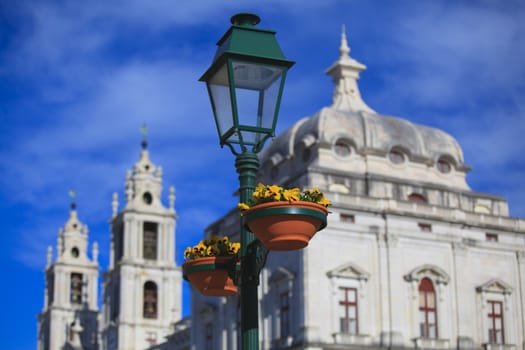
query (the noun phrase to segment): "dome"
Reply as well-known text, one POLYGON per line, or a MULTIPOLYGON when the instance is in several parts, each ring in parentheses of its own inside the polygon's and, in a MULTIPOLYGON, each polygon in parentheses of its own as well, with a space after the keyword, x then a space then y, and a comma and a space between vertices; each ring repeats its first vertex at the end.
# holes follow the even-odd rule
POLYGON ((463 152, 457 141, 450 134, 438 129, 413 123, 405 119, 376 113, 362 100, 357 83, 359 73, 367 67, 349 57, 349 48, 343 31, 340 51, 341 57, 326 72, 333 77, 335 87, 332 106, 324 108, 311 117, 301 119, 274 140, 261 154, 262 164, 270 158, 287 158, 293 155, 298 145, 303 144, 307 147, 315 143, 324 148, 329 148, 339 141, 349 144, 358 154, 383 156, 394 150, 403 153, 412 162, 418 162, 431 165, 441 161, 445 161, 458 170, 465 171, 469 169, 464 165, 463 152))

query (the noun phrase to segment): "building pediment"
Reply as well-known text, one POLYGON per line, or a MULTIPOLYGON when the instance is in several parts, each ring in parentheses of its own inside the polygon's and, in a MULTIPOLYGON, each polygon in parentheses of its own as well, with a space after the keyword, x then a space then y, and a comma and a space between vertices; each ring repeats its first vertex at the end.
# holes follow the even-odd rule
POLYGON ((510 285, 506 283, 499 279, 492 279, 487 282, 477 287, 476 290, 479 292, 494 293, 507 294, 511 294, 513 289, 510 285))
POLYGON ((339 266, 331 271, 327 272, 327 277, 331 278, 335 277, 340 278, 354 279, 361 280, 368 280, 370 274, 359 266, 353 263, 348 263, 339 266))
POLYGON ((424 278, 429 278, 437 283, 441 284, 448 284, 450 278, 446 271, 439 267, 434 265, 426 264, 421 266, 414 269, 404 276, 404 279, 408 282, 416 281, 417 282, 421 281, 424 278))

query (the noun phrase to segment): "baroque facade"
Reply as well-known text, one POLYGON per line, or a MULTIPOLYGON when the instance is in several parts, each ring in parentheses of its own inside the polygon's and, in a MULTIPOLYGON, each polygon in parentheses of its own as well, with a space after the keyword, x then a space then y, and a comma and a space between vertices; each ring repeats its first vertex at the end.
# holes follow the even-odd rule
POLYGON ((98 286, 98 246, 94 243, 92 260, 87 259, 87 228, 78 222, 76 210, 72 209, 69 220, 59 233, 56 262, 52 263, 52 253, 49 249, 46 273, 45 309, 39 316, 39 329, 38 350, 80 349, 85 350, 124 350, 147 349, 165 341, 166 337, 173 332, 173 324, 181 319, 182 283, 181 269, 175 264, 175 191, 172 186, 169 191, 169 206, 165 207, 161 202, 162 186, 162 170, 150 161, 145 140, 139 160, 127 174, 125 194, 126 200, 124 208, 119 212, 118 195, 114 193, 112 204, 110 261, 108 269, 103 275, 102 307, 99 313, 97 298, 98 286))
POLYGON ((44 309, 38 316, 38 350, 57 349, 81 349, 97 349, 98 339, 98 278, 99 274, 98 257, 98 246, 96 242, 92 245, 92 260, 88 256, 88 228, 78 220, 75 202, 72 202, 69 218, 63 228, 59 229, 56 250, 56 260, 52 263, 52 248, 48 247, 47 262, 45 273, 44 309))
MULTIPOLYGON (((461 147, 453 137, 441 130, 412 123, 408 120, 377 113, 364 102, 359 92, 358 79, 365 66, 353 59, 343 32, 339 58, 327 71, 335 83, 332 105, 300 120, 270 143, 260 155, 259 181, 289 187, 320 188, 332 202, 327 227, 316 235, 306 249, 289 252, 271 252, 259 279, 260 349, 298 349, 321 350, 363 349, 524 349, 525 319, 525 220, 510 217, 507 202, 501 197, 472 191, 465 180, 470 168, 465 164, 461 147)), ((97 244, 93 244, 91 259, 87 256, 88 230, 78 219, 75 204, 66 223, 59 232, 55 260, 50 247, 46 269, 45 303, 38 322, 38 350, 87 349, 99 350, 170 349, 239 349, 240 312, 238 295, 225 298, 205 297, 191 290, 191 317, 181 319, 182 275, 175 261, 175 191, 170 187, 168 207, 161 204, 162 170, 151 162, 145 142, 139 160, 126 176, 125 207, 119 212, 118 196, 114 194, 112 205, 110 263, 103 275, 101 310, 97 298, 99 266, 97 244)), ((239 216, 236 208, 206 228, 205 237, 219 232, 238 240, 239 216)))
MULTIPOLYGON (((304 188, 319 187, 332 202, 327 227, 316 235, 306 249, 288 252, 270 252, 260 279, 260 349, 309 349, 313 350, 397 348, 444 349, 523 349, 525 329, 525 220, 509 217, 507 202, 501 197, 472 191, 466 183, 466 173, 471 170, 464 162, 461 147, 453 137, 441 130, 412 123, 408 120, 377 113, 362 100, 358 86, 358 79, 365 66, 349 56, 350 49, 343 32, 340 49, 340 57, 326 72, 335 82, 333 104, 299 121, 266 146, 260 157, 261 168, 258 176, 261 183, 304 188)), ((192 349, 239 349, 239 297, 209 298, 192 291, 192 349)), ((218 233, 238 237, 239 226, 237 209, 232 211, 206 229, 206 236, 218 233)))

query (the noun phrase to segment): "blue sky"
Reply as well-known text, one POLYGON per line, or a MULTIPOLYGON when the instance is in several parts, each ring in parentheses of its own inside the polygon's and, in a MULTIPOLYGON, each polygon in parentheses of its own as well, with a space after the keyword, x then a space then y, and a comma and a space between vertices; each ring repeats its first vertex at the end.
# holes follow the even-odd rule
POLYGON ((153 162, 164 167, 164 187, 175 185, 177 196, 177 263, 182 263, 182 250, 199 239, 205 227, 237 203, 232 194, 238 185, 232 154, 226 149, 220 149, 204 84, 197 80, 211 63, 216 42, 229 27, 229 17, 238 12, 254 12, 262 16, 260 27, 274 29, 286 57, 297 62, 288 74, 278 127, 281 132, 301 118, 331 104, 333 83, 323 72, 338 58, 341 27, 345 24, 352 57, 368 66, 359 82, 363 99, 377 112, 444 129, 462 144, 466 163, 474 168, 466 179, 474 191, 503 195, 509 202, 512 216, 525 217, 525 141, 525 5, 521 0, 449 1, 311 0, 222 1, 209 0, 177 1, 161 0, 93 1, 31 1, 0 0, 0 165, 1 255, 3 308, 0 319, 2 349, 34 349, 36 345, 36 316, 42 308, 47 245, 55 247, 57 232, 68 218, 70 189, 76 189, 79 218, 89 227, 90 241, 99 241, 101 271, 107 269, 112 192, 117 191, 123 199, 125 174, 139 158, 141 136, 138 128, 145 122, 149 127, 149 148, 153 162))

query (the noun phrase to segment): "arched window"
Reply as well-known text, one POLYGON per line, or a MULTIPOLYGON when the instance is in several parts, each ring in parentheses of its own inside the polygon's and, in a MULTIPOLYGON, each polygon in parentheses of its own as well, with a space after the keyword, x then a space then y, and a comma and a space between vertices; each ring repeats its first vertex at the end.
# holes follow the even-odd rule
POLYGON ((347 157, 351 155, 352 151, 352 147, 350 143, 345 140, 341 139, 339 139, 333 144, 333 149, 336 154, 341 157, 347 157))
POLYGON ((437 320, 436 295, 432 281, 428 278, 423 278, 419 285, 419 308, 420 336, 424 338, 432 338, 436 339, 438 337, 437 320))
POLYGON ((423 195, 417 193, 413 193, 408 196, 408 200, 413 202, 422 203, 427 203, 427 201, 423 195))
POLYGON ((74 304, 81 304, 82 302, 82 286, 83 284, 82 280, 83 278, 82 274, 78 273, 71 273, 70 278, 70 302, 74 304))
POLYGON ((447 161, 443 159, 439 159, 436 165, 436 166, 439 172, 446 174, 450 173, 452 168, 451 164, 447 161))
POLYGON ((153 222, 143 222, 143 258, 151 260, 157 260, 158 232, 158 224, 153 222))
POLYGON ((392 149, 388 154, 388 158, 392 163, 396 164, 400 164, 404 163, 406 158, 404 154, 401 150, 396 149, 392 149))
POLYGON ((143 297, 143 317, 148 318, 157 319, 157 311, 158 299, 157 286, 153 281, 149 281, 144 284, 143 297))

